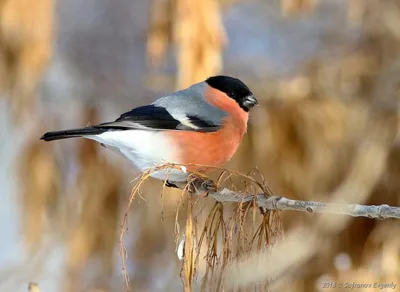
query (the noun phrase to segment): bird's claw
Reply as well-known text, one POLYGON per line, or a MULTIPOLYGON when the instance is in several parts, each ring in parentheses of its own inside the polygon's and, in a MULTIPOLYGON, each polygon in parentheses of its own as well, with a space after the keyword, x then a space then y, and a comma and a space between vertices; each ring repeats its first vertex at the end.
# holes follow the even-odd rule
POLYGON ((197 190, 203 192, 201 195, 202 196, 207 197, 209 191, 215 191, 217 188, 215 184, 211 179, 206 179, 197 177, 193 179, 188 183, 188 188, 187 188, 190 193, 195 193, 197 190))
POLYGON ((205 179, 207 180, 203 180, 202 184, 201 182, 201 187, 207 190, 208 191, 213 190, 214 192, 217 188, 217 187, 214 182, 210 179, 205 179))

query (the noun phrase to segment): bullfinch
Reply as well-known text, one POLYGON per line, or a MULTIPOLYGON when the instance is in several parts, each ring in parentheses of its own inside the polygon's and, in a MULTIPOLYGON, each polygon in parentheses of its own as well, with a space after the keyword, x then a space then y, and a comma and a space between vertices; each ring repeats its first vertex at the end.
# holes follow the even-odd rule
POLYGON ((208 170, 196 165, 209 166, 222 166, 234 155, 247 129, 248 116, 249 110, 259 103, 247 86, 239 79, 227 76, 215 76, 180 91, 161 97, 151 104, 138 107, 124 113, 114 121, 77 129, 65 130, 45 133, 41 138, 46 141, 50 141, 77 137, 81 137, 94 140, 100 143, 105 147, 118 152, 128 159, 142 172, 155 166, 170 163, 185 165, 193 165, 187 167, 187 171, 178 169, 163 169, 152 173, 153 177, 163 180, 167 180, 167 185, 174 186, 174 182, 186 182, 189 173, 194 170, 207 172, 208 170))

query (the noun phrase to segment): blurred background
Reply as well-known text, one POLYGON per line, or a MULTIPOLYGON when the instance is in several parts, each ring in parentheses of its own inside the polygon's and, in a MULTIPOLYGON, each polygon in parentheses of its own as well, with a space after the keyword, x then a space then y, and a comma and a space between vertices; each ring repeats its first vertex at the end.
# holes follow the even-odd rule
MULTIPOLYGON (((398 130, 400 86, 400 2, 394 0, 115 0, 0 0, 0 192, 0 291, 27 291, 29 281, 37 282, 42 291, 124 291, 119 248, 120 224, 134 180, 139 174, 122 158, 90 141, 77 140, 49 143, 39 141, 40 136, 49 130, 79 127, 117 118, 121 112, 152 101, 159 96, 220 73, 239 77, 253 90, 261 105, 251 113, 248 132, 238 152, 227 167, 247 172, 257 166, 273 192, 291 199, 329 201, 331 195, 346 188, 344 202, 351 203, 400 205, 400 148, 398 130)), ((279 291, 323 291, 323 281, 396 283, 400 286, 400 224, 391 220, 378 221, 365 218, 351 218, 344 227, 326 235, 329 245, 309 247, 319 251, 299 266, 291 279, 280 286, 279 291)), ((175 216, 181 193, 174 190, 161 191, 162 183, 150 180, 132 204, 125 241, 128 254, 127 267, 133 291, 182 291, 181 264, 176 253, 175 216)), ((319 215, 288 212, 280 214, 285 233, 299 225, 309 226, 319 215)), ((177 216, 180 232, 185 232, 185 211, 177 216)), ((208 207, 213 206, 212 198, 204 199, 208 207)))

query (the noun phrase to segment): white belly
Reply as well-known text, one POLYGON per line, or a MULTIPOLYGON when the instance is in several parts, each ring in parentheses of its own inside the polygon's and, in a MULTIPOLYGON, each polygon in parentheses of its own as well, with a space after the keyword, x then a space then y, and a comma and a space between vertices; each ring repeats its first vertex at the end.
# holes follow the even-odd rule
MULTIPOLYGON (((104 144, 107 147, 115 151, 119 150, 124 156, 134 163, 137 168, 142 172, 143 172, 150 168, 167 163, 179 163, 176 153, 177 150, 172 141, 161 132, 159 131, 133 130, 128 130, 124 131, 109 131, 98 135, 88 136, 84 137, 104 144)), ((158 171, 152 174, 152 177, 163 180, 166 179, 178 182, 187 180, 187 174, 182 171, 174 169, 158 171)))

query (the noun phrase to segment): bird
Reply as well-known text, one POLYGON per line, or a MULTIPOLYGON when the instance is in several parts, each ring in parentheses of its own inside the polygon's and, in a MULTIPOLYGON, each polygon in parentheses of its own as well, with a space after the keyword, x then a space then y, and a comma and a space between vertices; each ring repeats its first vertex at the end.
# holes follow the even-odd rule
POLYGON ((195 172, 206 173, 213 167, 220 167, 230 160, 237 150, 247 129, 249 111, 259 104, 256 98, 247 85, 237 78, 223 75, 217 75, 170 94, 162 96, 149 105, 140 106, 122 114, 114 121, 89 126, 82 128, 48 132, 40 138, 45 141, 50 141, 80 137, 96 141, 106 148, 118 153, 132 162, 142 173, 156 166, 168 163, 179 165, 190 165, 184 168, 159 169, 151 173, 152 177, 165 181, 167 186, 176 187, 180 183, 187 181, 189 174, 195 172))

